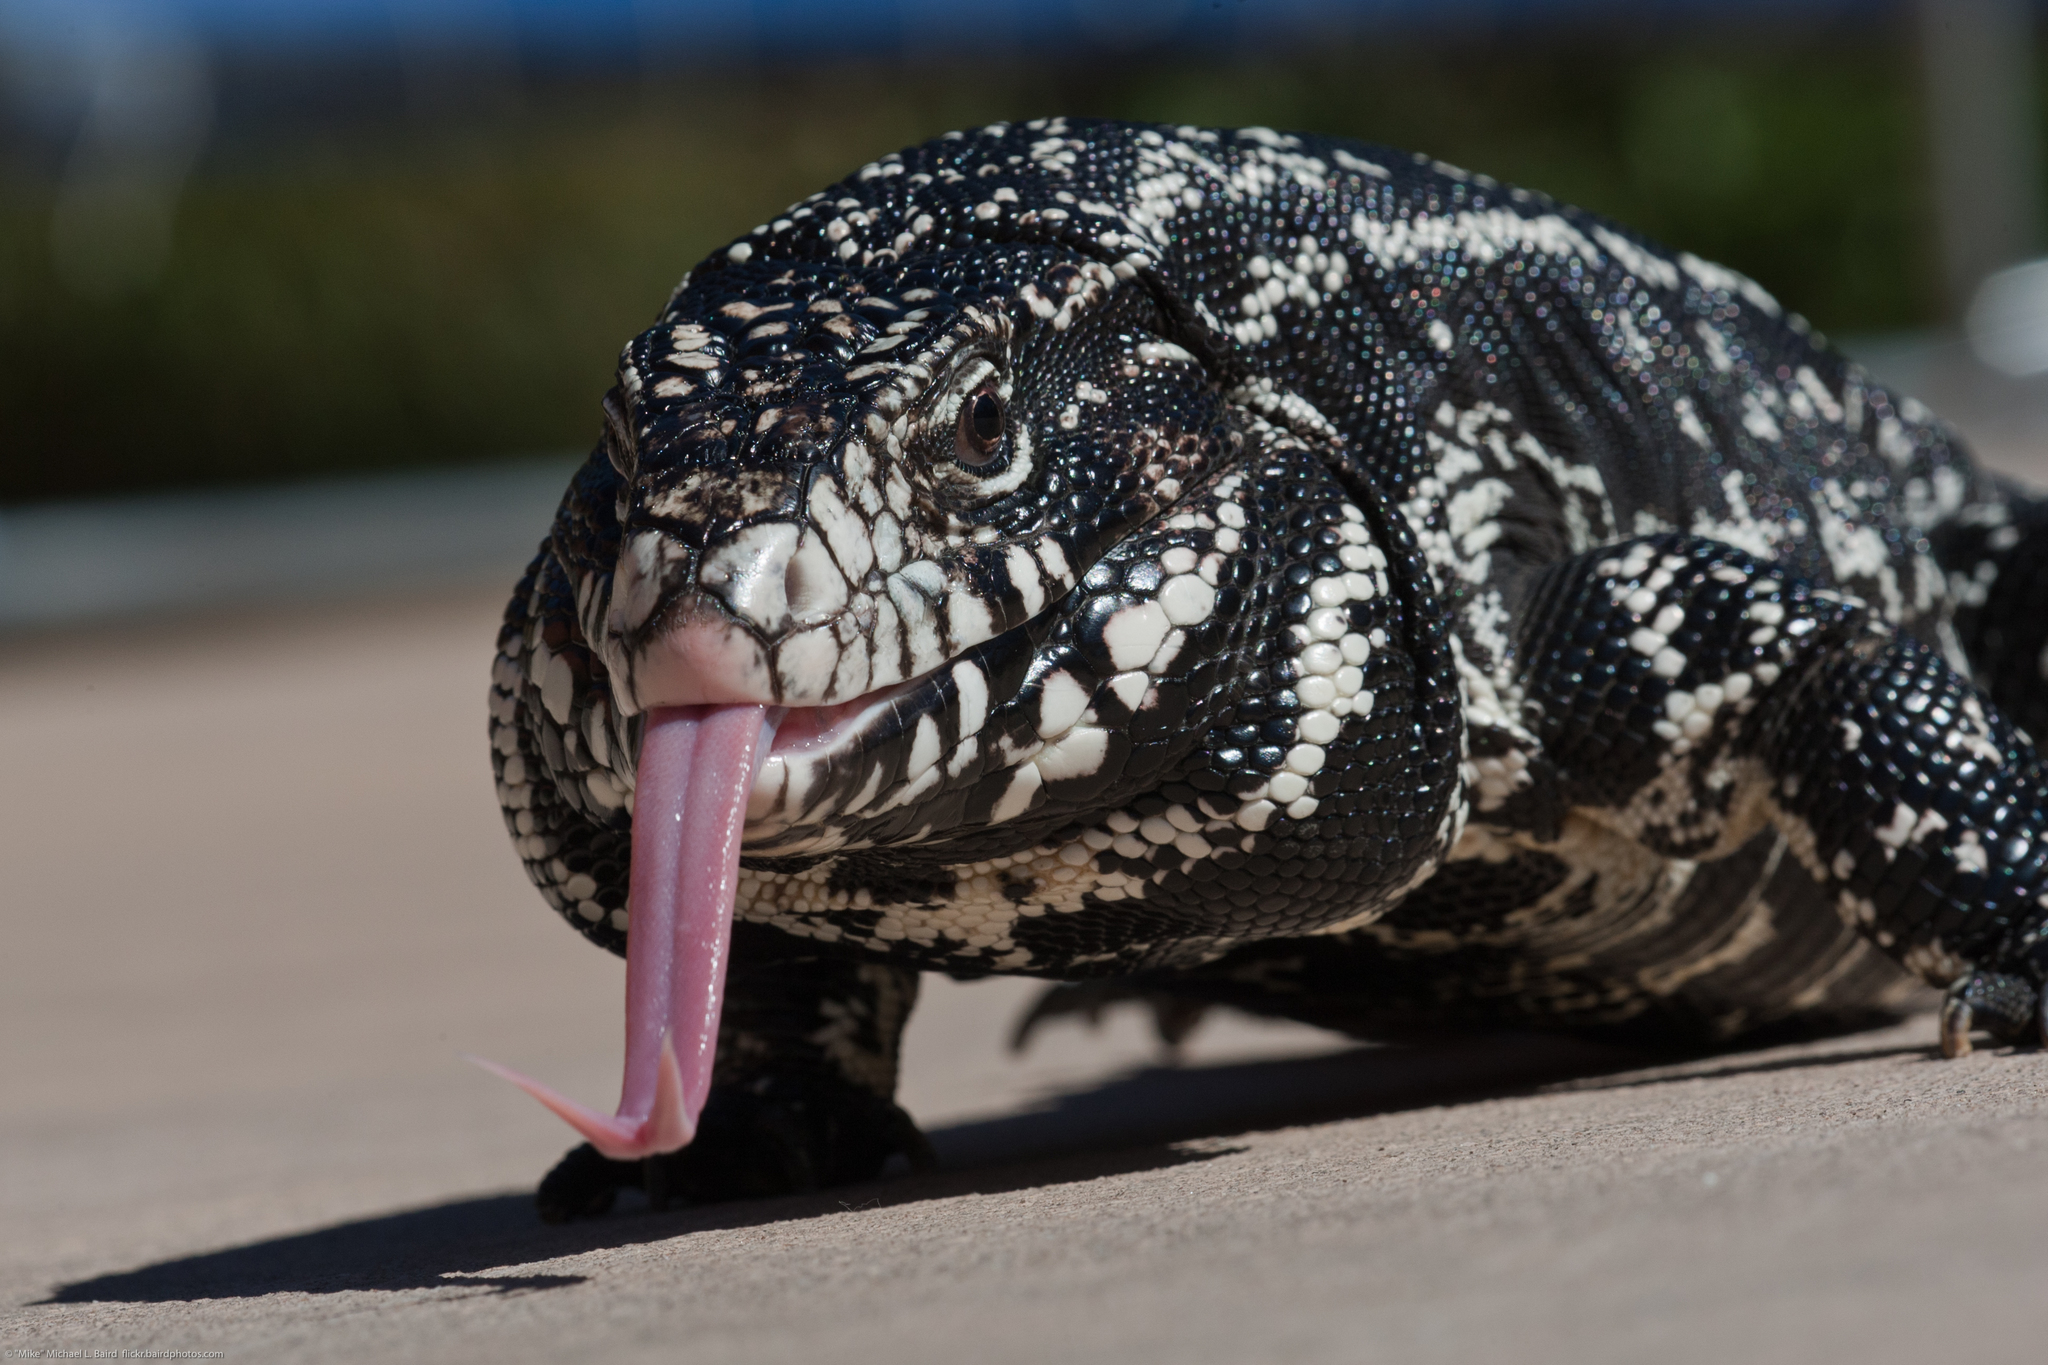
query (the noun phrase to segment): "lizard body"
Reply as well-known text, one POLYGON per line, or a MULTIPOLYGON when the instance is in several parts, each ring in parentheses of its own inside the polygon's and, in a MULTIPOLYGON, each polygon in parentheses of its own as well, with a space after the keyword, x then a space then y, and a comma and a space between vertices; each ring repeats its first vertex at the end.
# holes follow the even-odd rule
POLYGON ((701 1131, 681 1150, 573 1153, 542 1190, 550 1217, 597 1210, 621 1182, 702 1199, 863 1177, 918 1139, 892 1100, 897 1042, 922 970, 1091 980, 1045 1008, 1122 993, 1241 1006, 1374 1037, 1515 1023, 1726 1040, 1792 1020, 1847 1021, 1900 1006, 1923 981, 1948 991, 1944 1047, 1964 1051, 1972 1027, 2038 1041, 2047 968, 2048 800, 2028 732, 2046 723, 2043 509, 1973 466, 1950 429, 1822 344, 1755 283, 1581 212, 1442 164, 1330 138, 1053 119, 950 136, 873 163, 711 256, 623 353, 601 441, 508 609, 491 691, 494 761, 509 829, 541 893, 588 939, 626 952, 640 901, 633 818, 650 718, 727 716, 742 738, 724 1013, 712 994, 701 1131))

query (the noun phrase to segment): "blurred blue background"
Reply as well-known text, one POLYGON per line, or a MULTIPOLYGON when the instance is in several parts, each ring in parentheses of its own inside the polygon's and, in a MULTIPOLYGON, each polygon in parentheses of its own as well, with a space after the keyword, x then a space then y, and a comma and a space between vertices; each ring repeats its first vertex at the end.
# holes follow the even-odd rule
POLYGON ((1522 29, 1590 18, 1625 23, 1803 14, 1809 18, 1851 17, 1883 8, 1865 0, 1636 0, 1290 0, 783 0, 309 0, 282 4, 253 0, 14 0, 9 28, 33 40, 106 23, 176 30, 213 44, 261 46, 377 46, 412 33, 468 46, 496 35, 544 59, 590 56, 602 61, 651 43, 769 59, 797 56, 897 55, 947 48, 1075 52, 1142 42, 1276 45, 1384 32, 1393 27, 1522 29))
MULTIPOLYGON (((1421 151, 1608 213, 1656 237, 1747 271, 1871 363, 1954 412, 1994 454, 2042 444, 2032 372, 2048 368, 2048 277, 2025 266, 2043 246, 2039 8, 2025 0, 1638 0, 751 0, 0 0, 0 624, 56 601, 99 601, 84 569, 49 559, 94 523, 149 564, 218 554, 282 510, 411 500, 418 483, 474 470, 477 505, 516 523, 596 428, 596 406, 620 343, 650 319, 681 272, 711 248, 879 153, 961 126, 1057 113, 1317 129, 1421 151)), ((445 561, 483 534, 450 526, 441 544, 388 518, 352 541, 389 546, 378 563, 445 561)), ((143 574, 130 604, 179 600, 173 574, 143 574)))

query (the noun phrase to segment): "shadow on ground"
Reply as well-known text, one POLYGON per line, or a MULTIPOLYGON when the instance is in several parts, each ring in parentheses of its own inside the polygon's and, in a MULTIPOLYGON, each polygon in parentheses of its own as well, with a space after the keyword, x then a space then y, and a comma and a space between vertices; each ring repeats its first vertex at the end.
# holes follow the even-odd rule
MULTIPOLYGON (((80 1281, 59 1288, 43 1303, 160 1302, 253 1297, 278 1292, 329 1293, 437 1288, 509 1295, 579 1285, 586 1277, 571 1274, 489 1275, 482 1272, 703 1232, 820 1217, 850 1210, 1073 1183, 1212 1159, 1234 1149, 1175 1145, 1253 1131, 1522 1094, 1559 1082, 1587 1083, 1674 1058, 1574 1040, 1514 1035, 1420 1047, 1363 1047, 1311 1058, 1188 1068, 1149 1067, 1086 1091, 1052 1097, 1042 1109, 935 1130, 929 1135, 942 1160, 941 1170, 805 1195, 666 1213, 628 1213, 562 1228, 539 1224, 528 1193, 487 1196, 372 1218, 80 1281)), ((1656 1084, 1697 1076, 1823 1065, 1920 1050, 1888 1047, 1747 1062, 1739 1056, 1623 1084, 1656 1084)))
POLYGON ((836 1213, 970 1193, 994 1194, 1211 1160, 1231 1149, 1191 1151, 1155 1144, 1114 1153, 1043 1161, 997 1172, 950 1172, 843 1187, 816 1194, 737 1202, 675 1212, 624 1211, 599 1220, 555 1228, 539 1223, 530 1192, 486 1196, 376 1217, 75 1282, 55 1290, 42 1304, 105 1302, 147 1303, 249 1298, 283 1292, 318 1294, 452 1288, 505 1295, 568 1287, 588 1278, 572 1274, 487 1275, 480 1272, 568 1257, 594 1250, 655 1242, 701 1232, 808 1219, 836 1213))

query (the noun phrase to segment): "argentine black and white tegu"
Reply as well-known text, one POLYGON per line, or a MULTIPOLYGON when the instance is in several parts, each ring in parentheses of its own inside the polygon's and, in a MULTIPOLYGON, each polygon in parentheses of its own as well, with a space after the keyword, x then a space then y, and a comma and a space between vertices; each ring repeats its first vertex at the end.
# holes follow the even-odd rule
POLYGON ((540 1188, 549 1219, 601 1212, 623 1185, 699 1201, 864 1179, 924 1143, 891 1096, 920 972, 1024 974, 1192 1006, 1218 1002, 1379 1039, 1507 1025, 1711 1041, 1874 1017, 1939 987, 1943 1051, 1967 1052, 1973 1032, 2036 1046, 2048 1021, 2048 791, 2030 735, 2048 724, 2048 506, 1974 466, 1950 428, 1834 351, 1753 281, 1580 211, 1429 159, 1325 137, 1056 119, 963 132, 875 161, 711 255, 622 353, 596 447, 507 609, 491 690, 493 760, 508 828, 539 891, 588 940, 627 957, 625 1082, 615 1117, 521 1081, 587 1137, 540 1188))

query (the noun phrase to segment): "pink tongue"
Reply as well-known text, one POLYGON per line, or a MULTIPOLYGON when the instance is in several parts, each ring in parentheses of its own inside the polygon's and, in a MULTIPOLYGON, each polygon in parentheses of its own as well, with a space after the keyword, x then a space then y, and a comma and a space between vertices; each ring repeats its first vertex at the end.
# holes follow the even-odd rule
POLYGON ((728 956, 741 842, 748 801, 759 760, 768 750, 782 713, 757 704, 658 708, 647 715, 637 771, 633 820, 627 958, 625 1074, 617 1116, 604 1116, 496 1063, 475 1061, 522 1088, 571 1124, 604 1156, 626 1160, 677 1150, 690 1142, 710 1084, 728 956))

